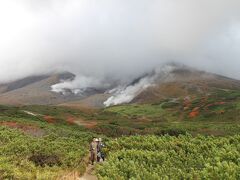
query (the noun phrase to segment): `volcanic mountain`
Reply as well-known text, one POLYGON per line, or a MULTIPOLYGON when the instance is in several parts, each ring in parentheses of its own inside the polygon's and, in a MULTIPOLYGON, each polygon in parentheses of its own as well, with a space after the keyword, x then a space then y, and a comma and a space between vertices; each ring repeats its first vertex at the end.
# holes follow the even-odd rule
POLYGON ((170 71, 163 73, 155 73, 154 76, 155 82, 150 86, 137 94, 131 102, 140 103, 153 103, 165 98, 173 98, 184 97, 194 95, 201 95, 210 93, 215 90, 219 89, 232 90, 240 90, 240 81, 219 75, 206 72, 182 66, 183 67, 173 67, 170 71))
POLYGON ((190 96, 195 95, 207 94, 212 92, 217 89, 236 90, 240 90, 240 81, 219 75, 203 71, 200 71, 183 65, 169 64, 162 67, 156 69, 152 72, 145 75, 135 80, 127 86, 122 88, 118 88, 108 100, 103 103, 108 106, 120 104, 125 103, 155 103, 167 98, 177 98, 190 96))
POLYGON ((42 105, 49 105, 58 104, 75 100, 83 99, 83 97, 98 93, 98 91, 94 89, 90 89, 86 90, 83 94, 79 95, 74 94, 71 90, 65 88, 65 93, 57 93, 52 91, 51 86, 60 82, 68 80, 72 80, 76 77, 74 74, 67 72, 63 72, 65 73, 49 74, 50 75, 31 76, 18 80, 0 85, 0 104, 15 105, 31 105, 35 104, 42 105))
POLYGON ((76 78, 74 74, 67 72, 47 75, 33 76, 28 77, 18 80, 0 85, 0 104, 17 105, 30 105, 34 104, 47 105, 53 105, 60 104, 74 106, 101 107, 128 103, 154 103, 166 98, 174 98, 185 97, 195 95, 208 94, 217 89, 236 90, 240 90, 240 81, 219 75, 203 71, 201 71, 182 65, 168 64, 143 75, 137 78, 130 83, 112 88, 106 89, 102 88, 102 89, 92 87, 86 88, 79 93, 66 88, 58 92, 54 92, 51 87, 56 84, 66 81, 70 82, 76 78))

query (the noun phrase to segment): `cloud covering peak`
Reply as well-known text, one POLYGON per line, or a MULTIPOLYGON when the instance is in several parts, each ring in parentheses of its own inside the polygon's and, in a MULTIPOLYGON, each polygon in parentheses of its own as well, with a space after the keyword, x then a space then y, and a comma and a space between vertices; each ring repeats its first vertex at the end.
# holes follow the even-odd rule
POLYGON ((168 61, 174 61, 235 77, 240 78, 239 69, 240 63, 239 59, 240 35, 239 16, 240 2, 236 0, 181 0, 113 0, 45 0, 39 1, 25 0, 19 1, 15 0, 9 1, 0 1, 0 20, 1 24, 0 35, 0 83, 30 75, 61 71, 69 71, 75 73, 81 81, 70 85, 65 82, 65 86, 83 86, 81 77, 89 78, 94 85, 109 80, 128 81, 155 67, 168 61))

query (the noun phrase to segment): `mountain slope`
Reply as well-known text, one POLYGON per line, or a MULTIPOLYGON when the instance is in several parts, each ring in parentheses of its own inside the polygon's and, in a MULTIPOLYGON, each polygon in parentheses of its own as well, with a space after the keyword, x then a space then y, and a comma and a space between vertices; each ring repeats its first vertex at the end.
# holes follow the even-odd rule
POLYGON ((60 94, 55 93, 51 91, 51 85, 55 84, 60 82, 60 80, 72 78, 74 77, 74 75, 70 73, 63 73, 59 74, 40 76, 35 76, 29 77, 19 80, 6 84, 0 86, 1 91, 0 98, 0 103, 3 104, 56 104, 67 100, 65 99, 71 99, 71 97, 66 97, 60 94))
POLYGON ((157 68, 153 71, 144 75, 139 78, 137 78, 127 85, 118 87, 110 91, 110 97, 103 103, 108 106, 131 103, 155 103, 167 98, 180 98, 193 95, 207 94, 219 89, 240 90, 240 81, 226 77, 215 74, 202 71, 182 65, 168 64, 157 68))
POLYGON ((48 78, 48 76, 47 75, 44 75, 40 76, 32 76, 28 77, 18 80, 15 81, 7 84, 4 84, 1 86, 0 87, 2 87, 2 89, 1 93, 5 93, 13 90, 21 88, 28 85, 42 80, 48 78), (3 88, 4 87, 6 88, 3 88))
POLYGON ((212 91, 217 89, 221 89, 240 90, 240 81, 222 76, 192 69, 184 68, 177 68, 162 76, 161 75, 156 78, 154 85, 149 87, 141 92, 134 98, 132 102, 139 103, 153 103, 165 98, 175 98, 193 95, 207 94, 212 92, 212 91))
POLYGON ((78 106, 90 108, 101 108, 107 106, 130 103, 156 103, 167 98, 182 98, 190 96, 197 96, 211 93, 218 89, 236 90, 240 90, 240 81, 219 75, 197 70, 186 66, 173 64, 170 64, 157 68, 153 71, 145 74, 125 85, 118 86, 112 84, 110 87, 116 87, 112 89, 89 87, 80 89, 78 93, 72 89, 64 88, 60 91, 53 92, 51 86, 64 81, 70 83, 74 80, 75 75, 71 73, 63 73, 48 75, 32 76, 12 82, 0 85, 0 104, 18 105, 27 104, 43 104, 41 105, 58 104, 72 106, 78 106))

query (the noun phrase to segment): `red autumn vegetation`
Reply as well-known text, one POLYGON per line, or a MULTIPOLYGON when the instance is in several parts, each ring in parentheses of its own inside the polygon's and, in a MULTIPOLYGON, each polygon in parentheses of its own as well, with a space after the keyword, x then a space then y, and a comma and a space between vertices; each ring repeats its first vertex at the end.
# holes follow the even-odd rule
POLYGON ((73 125, 71 124, 75 124, 75 119, 72 117, 68 117, 66 121, 68 122, 66 123, 73 125))
POLYGON ((9 122, 5 121, 7 122, 0 122, 0 126, 4 126, 15 129, 18 129, 22 131, 27 134, 29 134, 35 136, 40 136, 44 135, 44 130, 43 130, 36 126, 28 124, 23 124, 16 122, 9 122))
POLYGON ((199 113, 199 109, 201 108, 197 107, 193 109, 192 112, 189 113, 189 117, 192 118, 194 118, 198 116, 200 112, 199 113))
POLYGON ((54 117, 50 116, 44 116, 44 120, 49 123, 56 123, 56 119, 54 117))
POLYGON ((214 102, 216 103, 209 104, 204 108, 207 109, 208 109, 208 108, 213 106, 222 105, 226 104, 226 102, 214 102))

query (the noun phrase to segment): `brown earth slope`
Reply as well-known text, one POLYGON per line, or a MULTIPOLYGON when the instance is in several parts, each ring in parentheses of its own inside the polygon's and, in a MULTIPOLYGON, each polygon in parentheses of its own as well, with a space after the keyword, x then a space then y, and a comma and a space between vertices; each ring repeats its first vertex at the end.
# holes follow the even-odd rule
POLYGON ((155 84, 144 90, 134 98, 133 103, 152 103, 157 102, 165 98, 170 98, 185 97, 190 95, 207 94, 216 88, 221 89, 240 89, 240 81, 222 76, 192 69, 183 68, 179 68, 174 70, 171 72, 163 76, 159 76, 156 80, 155 84))
POLYGON ((0 85, 0 104, 16 105, 27 104, 56 104, 61 103, 73 98, 70 96, 67 97, 57 93, 52 92, 50 87, 54 84, 59 83, 61 79, 67 79, 73 77, 74 75, 70 73, 61 73, 63 74, 59 74, 40 76, 35 76, 29 77, 9 83, 0 85))

